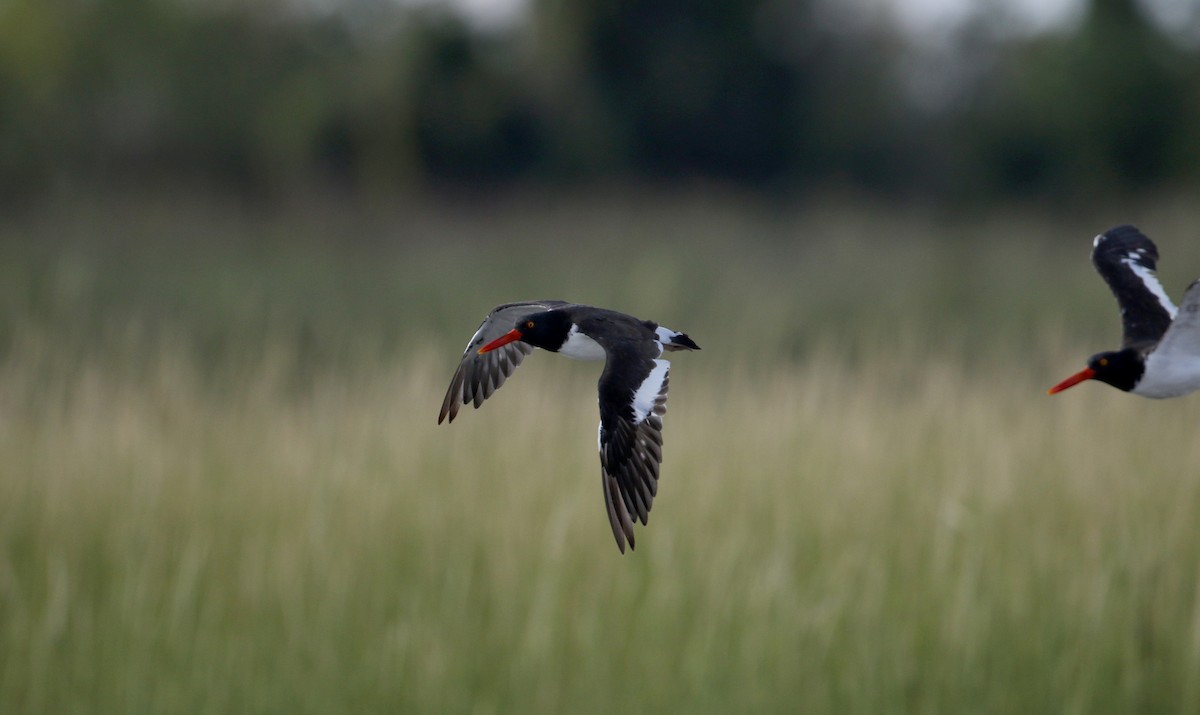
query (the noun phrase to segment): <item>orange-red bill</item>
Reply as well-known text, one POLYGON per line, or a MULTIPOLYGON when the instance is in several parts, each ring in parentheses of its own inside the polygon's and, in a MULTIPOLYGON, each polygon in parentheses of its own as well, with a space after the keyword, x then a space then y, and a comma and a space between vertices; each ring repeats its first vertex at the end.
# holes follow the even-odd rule
POLYGON ((1048 390, 1048 394, 1055 394, 1087 380, 1091 379, 1096 375, 1095 370, 1089 367, 1064 380, 1048 390))
POLYGON ((492 341, 478 349, 479 354, 487 353, 509 343, 513 342, 522 338, 522 334, 518 329, 513 329, 508 333, 492 341))

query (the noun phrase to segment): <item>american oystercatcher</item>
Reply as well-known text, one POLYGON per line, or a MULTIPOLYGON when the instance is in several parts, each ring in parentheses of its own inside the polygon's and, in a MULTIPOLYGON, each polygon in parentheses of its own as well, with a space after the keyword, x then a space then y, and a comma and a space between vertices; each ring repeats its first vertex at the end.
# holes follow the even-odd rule
POLYGON ((664 351, 699 350, 699 346, 685 334, 616 311, 553 300, 508 303, 492 309, 469 342, 445 396, 437 421, 453 420, 462 404, 472 403, 477 408, 500 387, 535 346, 579 360, 606 360, 598 385, 600 420, 598 439, 605 502, 614 537, 622 554, 626 543, 634 549, 634 519, 645 525, 657 488, 662 452, 662 418, 666 410, 669 362, 660 358, 664 351))
POLYGON ((1093 263, 1116 297, 1121 312, 1123 325, 1123 341, 1121 350, 1098 353, 1090 358, 1086 368, 1049 389, 1049 394, 1054 394, 1087 380, 1094 379, 1131 393, 1152 398, 1178 397, 1200 388, 1200 280, 1195 281, 1186 289, 1180 309, 1175 307, 1155 275, 1158 252, 1153 242, 1132 225, 1121 225, 1095 237, 1092 255, 1093 263))

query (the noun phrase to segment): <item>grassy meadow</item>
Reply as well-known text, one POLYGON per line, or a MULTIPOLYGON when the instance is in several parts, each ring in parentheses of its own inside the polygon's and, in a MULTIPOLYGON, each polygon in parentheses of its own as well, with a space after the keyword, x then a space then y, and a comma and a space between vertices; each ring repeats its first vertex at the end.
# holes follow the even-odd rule
POLYGON ((1120 221, 1136 222, 1160 244, 1163 283, 1174 297, 1200 272, 1194 208, 1172 203, 1061 216, 1011 211, 958 216, 854 206, 780 208, 732 198, 605 197, 594 201, 524 198, 509 203, 346 207, 318 202, 266 210, 219 201, 145 200, 48 205, 0 223, 0 713, 607 713, 618 712, 991 713, 1162 713, 1200 710, 1200 396, 1156 403, 1092 383, 1050 398, 1044 390, 1120 339, 1115 304, 1087 261, 1091 235, 1120 221), (481 410, 466 409, 452 425, 436 425, 437 408, 461 350, 485 312, 499 301, 559 297, 621 309, 689 333, 704 350, 674 356, 660 493, 634 553, 618 555, 604 514, 595 446, 597 366, 535 354, 481 410))

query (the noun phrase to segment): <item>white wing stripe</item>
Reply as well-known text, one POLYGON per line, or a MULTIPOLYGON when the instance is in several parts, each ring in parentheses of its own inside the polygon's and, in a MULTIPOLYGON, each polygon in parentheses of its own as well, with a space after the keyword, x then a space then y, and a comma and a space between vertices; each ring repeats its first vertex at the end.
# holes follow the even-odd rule
POLYGON ((651 414, 656 400, 661 391, 668 374, 670 363, 665 360, 654 360, 655 366, 647 377, 635 392, 633 400, 633 407, 635 415, 634 423, 639 424, 651 414))
POLYGON ((1128 266, 1133 273, 1141 280, 1144 285, 1157 299, 1173 320, 1177 313, 1177 309, 1165 291, 1154 273, 1138 262, 1139 257, 1136 252, 1131 252, 1126 258, 1122 258, 1121 262, 1128 266))

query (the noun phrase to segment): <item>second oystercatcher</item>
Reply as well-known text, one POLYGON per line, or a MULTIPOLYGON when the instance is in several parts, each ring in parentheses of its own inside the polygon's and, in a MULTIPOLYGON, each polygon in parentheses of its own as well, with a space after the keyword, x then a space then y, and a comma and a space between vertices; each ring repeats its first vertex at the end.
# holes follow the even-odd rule
POLYGON ((1091 260, 1117 299, 1123 322, 1123 342, 1120 350, 1098 353, 1090 358, 1086 368, 1049 389, 1049 394, 1054 394, 1087 380, 1098 380, 1124 391, 1151 398, 1166 398, 1180 396, 1200 388, 1200 280, 1194 281, 1185 292, 1181 306, 1177 308, 1166 294, 1155 274, 1158 252, 1153 242, 1132 225, 1121 225, 1095 237, 1091 260))
POLYGON ((507 303, 493 309, 470 340, 444 398, 438 421, 453 420, 462 404, 472 403, 477 408, 497 390, 535 346, 579 360, 606 360, 598 385, 600 420, 598 439, 604 494, 609 519, 619 550, 624 553, 626 540, 632 550, 635 546, 633 527, 635 518, 645 525, 657 488, 662 452, 662 418, 666 410, 669 362, 660 358, 664 351, 696 350, 700 347, 686 335, 616 311, 553 300, 507 303))

